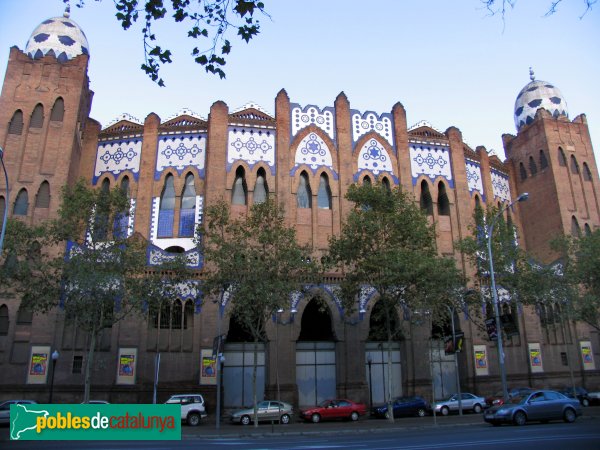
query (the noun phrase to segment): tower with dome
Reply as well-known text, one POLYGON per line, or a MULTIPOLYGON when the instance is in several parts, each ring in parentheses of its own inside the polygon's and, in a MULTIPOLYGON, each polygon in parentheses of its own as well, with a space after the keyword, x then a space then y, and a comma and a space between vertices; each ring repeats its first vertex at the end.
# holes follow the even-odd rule
MULTIPOLYGON (((600 228, 599 180, 585 114, 569 120, 566 99, 555 85, 532 78, 517 95, 514 110, 516 134, 504 134, 505 162, 481 146, 472 147, 459 128, 447 123, 441 129, 424 120, 408 125, 404 106, 391 97, 389 111, 355 110, 343 91, 327 105, 307 104, 289 97, 284 89, 275 94, 272 110, 250 103, 234 109, 217 98, 209 111, 197 113, 191 104, 165 119, 151 111, 141 120, 124 113, 105 126, 89 116, 93 97, 88 77, 89 47, 85 33, 67 13, 44 21, 35 28, 24 48, 12 47, 0 98, 0 144, 10 183, 9 193, 0 185, 0 214, 7 208, 9 216, 31 224, 57 216, 61 187, 82 177, 93 187, 127 187, 133 213, 126 228, 149 241, 148 266, 175 253, 186 253, 197 272, 203 271, 203 259, 193 241, 193 229, 201 222, 205 208, 223 198, 230 201, 233 215, 244 215, 253 204, 269 196, 284 204, 287 223, 295 227, 299 242, 310 246, 318 257, 326 250, 329 237, 338 233, 351 206, 343 195, 353 183, 379 183, 411 192, 436 230, 438 253, 454 258, 468 278, 475 272, 453 246, 456 241, 470 235, 476 206, 504 207, 527 191, 532 201, 515 206, 510 218, 519 230, 519 243, 545 264, 556 259, 548 244, 556 234, 579 234, 600 228)), ((161 355, 159 402, 173 393, 200 391, 215 406, 216 385, 200 376, 202 365, 211 354, 217 327, 225 334, 224 406, 233 408, 251 403, 249 362, 254 349, 227 313, 227 296, 219 303, 204 298, 202 306, 193 292, 183 292, 163 310, 147 317, 135 317, 107 329, 98 347, 98 369, 93 375, 93 391, 100 398, 119 403, 151 402, 157 352, 161 355), (119 375, 119 364, 126 359, 131 376, 119 375)), ((324 397, 342 396, 377 403, 384 399, 387 350, 369 336, 379 295, 367 286, 358 300, 355 318, 343 317, 336 289, 340 274, 332 274, 291 297, 283 322, 268 323, 266 342, 259 345, 258 395, 275 399, 278 378, 282 400, 304 407, 324 397), (373 386, 368 386, 367 361, 373 372, 373 386)), ((55 372, 54 395, 60 402, 81 402, 85 340, 58 310, 43 316, 21 310, 19 297, 0 297, 0 397, 46 399, 48 379, 28 377, 32 356, 57 348, 62 356, 55 372)), ((502 305, 504 314, 520 332, 505 346, 507 377, 511 384, 562 385, 570 383, 561 355, 568 344, 576 355, 584 342, 594 358, 600 355, 599 335, 581 322, 572 327, 570 340, 552 333, 537 311, 511 301, 502 305), (535 369, 527 365, 531 348, 539 349, 535 369)), ((431 327, 414 325, 399 312, 398 321, 405 337, 392 343, 393 395, 430 394, 432 384, 437 398, 453 393, 457 375, 453 356, 444 354, 444 341, 433 337, 431 327)), ((500 386, 496 347, 461 313, 455 319, 465 335, 463 352, 458 356, 462 389, 486 395, 500 386)), ((600 388, 600 360, 571 366, 576 381, 600 388)), ((119 112, 131 105, 120 104, 119 112)))

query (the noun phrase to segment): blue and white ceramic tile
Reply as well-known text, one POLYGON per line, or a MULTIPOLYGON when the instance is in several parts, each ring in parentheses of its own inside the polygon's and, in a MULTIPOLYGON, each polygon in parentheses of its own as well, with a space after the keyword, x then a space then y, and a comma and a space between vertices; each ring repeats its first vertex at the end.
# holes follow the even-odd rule
POLYGON ((409 148, 413 185, 416 185, 417 180, 420 175, 427 175, 432 181, 441 176, 445 178, 451 188, 454 187, 451 165, 449 147, 439 145, 417 144, 411 144, 409 148))
POLYGON ((472 193, 475 191, 479 192, 482 196, 484 195, 482 178, 480 164, 477 162, 469 160, 466 160, 466 175, 468 184, 469 192, 472 193))
POLYGON ((178 174, 181 174, 185 168, 193 167, 201 178, 204 178, 206 154, 206 134, 186 134, 184 135, 163 135, 159 136, 155 171, 155 180, 158 180, 165 169, 172 167, 176 169, 178 174))
POLYGON ((501 200, 511 202, 511 197, 509 183, 509 177, 505 174, 498 171, 494 169, 491 169, 491 176, 493 192, 494 198, 501 199, 501 200))
POLYGON ((124 140, 112 141, 106 141, 98 143, 93 182, 94 185, 101 176, 106 173, 111 173, 115 179, 123 172, 128 170, 132 172, 136 181, 138 181, 142 147, 142 138, 133 138, 124 140))
POLYGON ((335 116, 333 108, 327 107, 322 110, 317 107, 318 106, 309 105, 303 108, 297 104, 292 104, 291 113, 291 139, 298 134, 298 132, 310 125, 314 125, 323 130, 335 143, 335 116))
POLYGON ((230 171, 233 164, 237 161, 245 161, 251 167, 260 162, 264 162, 270 167, 272 175, 275 175, 276 162, 275 149, 275 130, 258 129, 247 127, 230 127, 228 137, 227 164, 227 171, 230 171))
POLYGON ((352 129, 353 143, 355 144, 360 138, 362 136, 369 132, 376 132, 394 148, 392 118, 391 114, 387 113, 381 114, 379 117, 376 113, 368 111, 361 115, 360 111, 352 110, 352 129))

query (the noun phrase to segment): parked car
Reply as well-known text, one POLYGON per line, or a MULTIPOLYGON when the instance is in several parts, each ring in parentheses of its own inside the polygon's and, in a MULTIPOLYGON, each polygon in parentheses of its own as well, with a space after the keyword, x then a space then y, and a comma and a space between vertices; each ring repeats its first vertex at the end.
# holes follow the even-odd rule
POLYGON ((181 420, 186 422, 189 426, 195 426, 199 425, 200 421, 207 416, 203 397, 199 394, 181 394, 172 396, 164 403, 169 404, 181 404, 181 420))
POLYGON ((0 424, 8 424, 10 420, 10 404, 37 404, 37 402, 32 400, 6 400, 0 404, 0 424))
POLYGON ((503 423, 512 423, 516 425, 523 425, 529 421, 536 421, 547 422, 551 420, 563 420, 568 423, 573 422, 582 414, 582 409, 581 405, 577 399, 569 398, 558 392, 546 390, 537 390, 525 395, 512 397, 506 404, 490 407, 484 414, 484 421, 495 426, 501 425, 503 423))
POLYGON ((80 404, 111 404, 107 401, 103 400, 95 400, 91 399, 86 403, 87 402, 83 402, 80 404))
MULTIPOLYGON (((483 409, 486 403, 486 399, 484 397, 480 397, 470 393, 461 393, 460 397, 463 411, 471 411, 479 414, 483 409)), ((435 403, 434 406, 435 411, 445 416, 451 412, 455 412, 459 411, 459 394, 454 394, 447 399, 435 403)))
MULTIPOLYGON (((415 416, 423 417, 431 411, 431 408, 428 402, 420 396, 411 396, 409 397, 399 397, 393 400, 392 407, 393 415, 395 418, 405 416, 415 416)), ((389 418, 388 405, 384 403, 384 405, 374 407, 371 412, 373 416, 380 418, 389 418)))
POLYGON ((596 391, 592 392, 588 392, 588 397, 591 405, 600 404, 600 391, 596 391))
POLYGON ((354 421, 358 420, 360 416, 365 415, 367 411, 366 405, 361 403, 356 403, 350 400, 344 399, 331 399, 323 401, 319 406, 302 410, 301 409, 300 416, 302 419, 316 423, 320 422, 321 420, 344 419, 348 419, 354 421))
MULTIPOLYGON (((258 403, 257 408, 258 422, 269 421, 277 421, 282 424, 286 424, 290 423, 293 413, 293 406, 284 402, 266 400, 258 403)), ((251 408, 238 410, 233 412, 230 417, 232 422, 239 423, 243 425, 247 425, 254 421, 254 407, 251 408)))
POLYGON ((566 387, 558 391, 568 397, 573 398, 577 398, 581 404, 581 405, 586 407, 590 405, 590 398, 586 389, 581 387, 576 387, 574 388, 570 387, 566 387))
MULTIPOLYGON (((486 407, 496 406, 501 405, 504 403, 503 391, 499 391, 491 396, 485 398, 486 403, 486 407)), ((508 389, 508 394, 509 398, 519 396, 523 396, 529 394, 535 390, 529 387, 520 387, 516 388, 508 389)))

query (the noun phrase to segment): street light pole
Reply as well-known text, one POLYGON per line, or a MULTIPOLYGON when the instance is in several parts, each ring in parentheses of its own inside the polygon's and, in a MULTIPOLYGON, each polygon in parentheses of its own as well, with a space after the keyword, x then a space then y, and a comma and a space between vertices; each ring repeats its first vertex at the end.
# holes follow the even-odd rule
POLYGON ((499 311, 498 298, 496 289, 492 250, 492 237, 494 225, 500 216, 509 208, 516 203, 527 200, 528 196, 528 193, 523 193, 515 200, 500 210, 493 219, 487 230, 487 234, 488 254, 490 270, 490 280, 495 318, 498 355, 499 364, 504 402, 508 402, 508 396, 506 374, 504 359, 501 324, 499 311))
POLYGON ((3 155, 4 150, 0 146, 0 162, 2 165, 5 177, 6 185, 6 194, 4 208, 2 226, 0 236, 0 256, 2 255, 3 245, 5 234, 7 222, 8 207, 9 203, 9 186, 8 177, 6 169, 4 162, 3 155))
POLYGON ((452 342, 454 353, 454 357, 456 377, 456 383, 458 399, 459 415, 462 416, 463 414, 462 400, 462 396, 460 382, 459 368, 458 359, 458 355, 456 345, 456 341, 455 322, 454 318, 455 314, 455 310, 453 306, 446 305, 449 311, 451 318, 452 342))
POLYGON ((369 354, 367 358, 369 377, 369 398, 370 412, 372 413, 373 406, 372 401, 372 358, 370 354, 369 354))
POLYGON ((48 403, 51 404, 53 399, 53 395, 54 377, 56 365, 57 361, 59 357, 59 352, 55 349, 51 356, 52 363, 51 378, 49 397, 49 399, 48 403))

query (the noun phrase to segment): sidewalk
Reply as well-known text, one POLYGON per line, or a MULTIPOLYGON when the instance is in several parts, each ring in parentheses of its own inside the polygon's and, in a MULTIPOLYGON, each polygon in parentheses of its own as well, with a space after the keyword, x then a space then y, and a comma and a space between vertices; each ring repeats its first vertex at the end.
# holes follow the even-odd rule
MULTIPOLYGON (((228 418, 224 417, 217 431, 215 422, 207 418, 197 427, 182 426, 182 439, 209 438, 231 438, 301 435, 315 434, 362 433, 384 432, 394 430, 422 429, 432 427, 479 426, 488 426, 483 420, 483 414, 468 413, 461 416, 454 414, 447 416, 429 416, 421 418, 417 417, 398 418, 392 423, 384 419, 361 418, 358 422, 340 421, 323 422, 316 424, 298 421, 296 416, 289 425, 262 423, 257 427, 250 425, 246 426, 230 423, 228 418)), ((576 420, 600 419, 600 407, 588 407, 583 410, 583 415, 576 420)))

